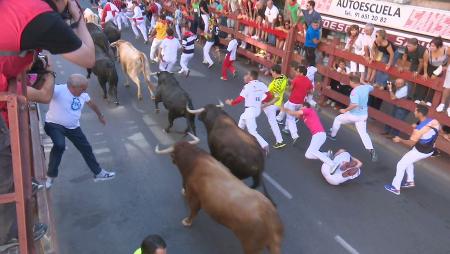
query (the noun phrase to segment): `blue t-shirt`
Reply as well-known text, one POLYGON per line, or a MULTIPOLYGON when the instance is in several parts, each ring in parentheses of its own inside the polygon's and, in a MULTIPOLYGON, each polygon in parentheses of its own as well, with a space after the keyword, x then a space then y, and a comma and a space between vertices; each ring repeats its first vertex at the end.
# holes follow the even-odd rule
POLYGON ((314 43, 313 40, 314 39, 320 40, 320 29, 315 30, 311 25, 307 30, 305 40, 305 45, 306 47, 317 48, 318 44, 314 43))
POLYGON ((360 116, 363 115, 367 115, 368 113, 368 109, 367 102, 368 104, 369 93, 373 91, 373 86, 366 84, 362 84, 351 90, 350 98, 350 103, 353 104, 357 104, 358 106, 350 111, 351 114, 360 116))

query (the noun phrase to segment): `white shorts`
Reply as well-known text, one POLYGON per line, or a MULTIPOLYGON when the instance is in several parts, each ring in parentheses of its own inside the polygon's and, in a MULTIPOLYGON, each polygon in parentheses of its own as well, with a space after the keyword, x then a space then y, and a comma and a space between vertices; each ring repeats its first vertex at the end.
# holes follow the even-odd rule
POLYGON ((446 75, 445 78, 444 82, 443 87, 449 89, 450 87, 450 67, 447 67, 446 75))

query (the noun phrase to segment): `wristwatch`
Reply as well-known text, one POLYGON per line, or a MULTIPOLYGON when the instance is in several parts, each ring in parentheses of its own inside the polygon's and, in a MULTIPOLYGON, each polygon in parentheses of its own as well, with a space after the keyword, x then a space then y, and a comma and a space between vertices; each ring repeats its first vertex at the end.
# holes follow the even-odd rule
POLYGON ((56 72, 52 71, 46 71, 47 74, 51 74, 55 79, 56 77, 56 72))

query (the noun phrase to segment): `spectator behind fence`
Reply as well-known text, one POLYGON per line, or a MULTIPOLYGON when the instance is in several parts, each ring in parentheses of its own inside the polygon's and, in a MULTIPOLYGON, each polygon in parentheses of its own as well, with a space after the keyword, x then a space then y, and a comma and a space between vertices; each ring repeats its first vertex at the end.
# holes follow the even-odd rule
POLYGON ((302 13, 308 29, 314 21, 318 21, 319 23, 319 27, 323 26, 321 25, 322 21, 320 13, 315 10, 315 1, 309 0, 306 5, 306 10, 302 10, 302 13))
POLYGON ((316 64, 315 58, 316 58, 315 52, 318 45, 320 41, 320 29, 319 20, 316 20, 312 22, 311 26, 308 27, 305 38, 305 53, 306 61, 311 65, 315 66, 316 64))
MULTIPOLYGON (((388 90, 391 100, 397 101, 402 99, 406 99, 408 92, 408 87, 405 80, 399 78, 395 80, 394 86, 391 82, 388 82, 388 90)), ((399 120, 404 120, 408 116, 409 112, 408 110, 394 104, 391 112, 391 116, 399 120)), ((388 125, 385 125, 384 131, 383 135, 387 136, 387 138, 392 138, 399 135, 400 131, 388 125)))
MULTIPOLYGON (((347 34, 346 41, 345 50, 360 55, 362 49, 363 51, 363 47, 361 43, 360 36, 360 30, 358 25, 354 24, 347 29, 346 36, 347 34), (360 44, 356 44, 357 41, 360 44)), ((356 71, 360 70, 359 72, 363 73, 364 71, 364 66, 360 64, 360 68, 358 69, 358 63, 352 61, 351 63, 350 61, 350 71, 353 73, 358 72, 356 71)))
MULTIPOLYGON (((371 61, 381 62, 386 64, 385 70, 389 70, 393 66, 394 62, 394 53, 395 49, 393 43, 387 39, 387 34, 385 30, 378 30, 376 33, 376 37, 372 46, 372 54, 371 61)), ((382 88, 386 86, 389 75, 383 72, 377 71, 373 69, 369 78, 372 82, 376 76, 375 82, 375 86, 378 86, 382 88)))
MULTIPOLYGON (((265 20, 267 25, 272 28, 274 27, 274 24, 279 13, 279 12, 278 8, 274 5, 272 0, 268 0, 267 2, 267 6, 265 12, 265 20)), ((268 43, 272 45, 275 45, 276 43, 276 37, 272 34, 267 34, 267 32, 266 31, 264 38, 261 38, 265 41, 267 40, 268 43)))
MULTIPOLYGON (((450 93, 450 70, 447 66, 447 69, 446 74, 443 86, 443 92, 440 104, 439 105, 436 109, 437 112, 442 112, 448 100, 450 93)), ((450 116, 450 108, 448 104, 447 105, 447 114, 449 118, 450 116)))
POLYGON ((164 240, 161 236, 157 235, 150 235, 145 238, 141 244, 140 248, 135 251, 134 254, 166 254, 167 252, 167 246, 164 240))
POLYGON ((409 69, 409 71, 413 72, 414 76, 416 76, 423 71, 423 56, 425 51, 425 47, 422 47, 424 46, 418 44, 418 42, 417 38, 408 38, 404 53, 401 60, 398 64, 398 70, 401 72, 406 69, 409 69))
MULTIPOLYGON (((367 23, 364 28, 363 33, 360 34, 354 44, 355 54, 359 55, 364 57, 367 62, 369 62, 371 53, 371 48, 375 39, 374 26, 373 24, 367 23)), ((370 70, 370 68, 368 68, 366 73, 366 68, 363 64, 358 64, 358 70, 356 65, 351 65, 351 72, 353 73, 358 72, 362 74, 361 77, 361 82, 365 82, 367 81, 370 70)))
POLYGON ((208 31, 209 29, 209 18, 210 16, 208 2, 210 1, 204 0, 200 0, 199 6, 202 22, 203 20, 203 31, 204 33, 208 31))
MULTIPOLYGON (((88 32, 80 9, 75 1, 46 1, 23 0, 21 1, 0 1, 0 8, 2 12, 0 19, 2 26, 2 38, 0 45, 0 92, 8 91, 10 81, 17 77, 30 66, 36 56, 34 49, 44 49, 53 54, 61 54, 66 59, 85 68, 91 68, 95 62, 94 44, 88 32), (67 25, 64 19, 69 20, 71 16, 72 26, 67 25)), ((8 119, 6 110, 6 103, 0 103, 0 109, 2 116, 0 122, 4 123, 0 132, 0 194, 5 194, 13 191, 12 160, 8 127, 8 119)), ((0 205, 0 246, 18 239, 15 204, 0 205)), ((40 102, 48 102, 48 94, 44 96, 45 100, 40 101, 40 93, 31 87, 27 87, 28 99, 40 102)), ((52 86, 54 81, 49 66, 43 77, 45 82, 49 82, 52 86)), ((33 228, 35 240, 43 236, 38 227, 33 228)))

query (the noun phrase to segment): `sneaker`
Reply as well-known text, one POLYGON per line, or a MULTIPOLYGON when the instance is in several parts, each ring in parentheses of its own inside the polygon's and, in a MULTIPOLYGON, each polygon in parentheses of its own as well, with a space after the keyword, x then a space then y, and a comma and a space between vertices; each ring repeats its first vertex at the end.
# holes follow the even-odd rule
POLYGON ((177 73, 180 74, 181 74, 185 71, 181 70, 177 73))
POLYGON ((189 69, 186 73, 186 78, 189 77, 190 73, 190 71, 189 69))
POLYGON ((237 71, 234 71, 233 74, 233 78, 236 78, 237 75, 237 71))
POLYGON ((340 165, 340 163, 335 163, 330 169, 330 174, 333 175, 339 167, 340 165))
POLYGON ((203 61, 202 64, 208 64, 208 62, 207 61, 203 61))
POLYGON ((294 147, 297 141, 298 141, 299 137, 295 138, 294 138, 292 142, 292 145, 294 145, 294 147))
POLYGON ((413 181, 407 181, 401 184, 401 188, 410 188, 415 187, 415 182, 413 181))
POLYGON ((51 177, 47 177, 45 185, 46 189, 50 189, 53 184, 55 178, 51 177))
POLYGON ((115 176, 115 172, 109 171, 105 171, 107 170, 102 169, 100 173, 94 176, 94 180, 95 182, 109 180, 113 179, 115 176))
POLYGON ((274 148, 276 149, 281 148, 286 146, 286 143, 282 142, 278 142, 274 144, 273 147, 274 148))
POLYGON ((38 241, 39 240, 47 233, 48 227, 46 224, 40 223, 35 223, 33 227, 33 237, 34 241, 38 241))
POLYGON ((327 137, 329 140, 336 141, 336 137, 331 136, 331 134, 329 133, 327 133, 327 137))
POLYGON ((370 152, 372 162, 376 162, 378 159, 377 153, 376 153, 374 149, 371 149, 370 152))
POLYGON ((290 131, 288 129, 284 128, 280 131, 285 134, 290 134, 290 131))
POLYGON ((333 151, 332 150, 328 150, 327 153, 327 157, 331 159, 333 159, 334 155, 333 151))
POLYGON ((19 247, 18 249, 19 244, 18 239, 14 238, 13 238, 9 240, 9 241, 2 245, 0 245, 0 253, 11 254, 9 253, 19 254, 19 247))
POLYGON ((444 109, 445 105, 443 104, 438 104, 440 105, 436 108, 436 112, 442 112, 444 109))
POLYGON ((229 80, 227 78, 221 77, 220 78, 221 80, 225 81, 229 80))
POLYGON ((211 69, 214 65, 214 63, 210 64, 209 64, 208 68, 211 69))
POLYGON ((395 187, 390 184, 386 184, 388 185, 384 185, 384 188, 388 191, 394 193, 396 195, 400 195, 400 190, 395 189, 395 187))

